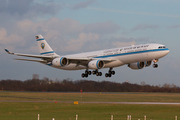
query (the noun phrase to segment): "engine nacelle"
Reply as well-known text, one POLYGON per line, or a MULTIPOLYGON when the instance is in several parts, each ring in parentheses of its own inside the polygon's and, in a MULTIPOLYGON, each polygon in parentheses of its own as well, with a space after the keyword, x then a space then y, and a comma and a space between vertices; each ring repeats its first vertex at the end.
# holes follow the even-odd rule
POLYGON ((138 62, 136 63, 132 63, 128 64, 128 68, 129 67, 132 69, 137 69, 135 70, 140 69, 144 68, 145 64, 144 62, 138 62))
POLYGON ((151 65, 152 61, 145 61, 144 64, 145 62, 145 67, 147 67, 151 65))
POLYGON ((93 60, 88 63, 88 68, 93 69, 100 69, 104 67, 104 62, 100 60, 93 60))
POLYGON ((55 66, 59 67, 64 66, 68 64, 68 59, 64 57, 60 57, 62 58, 56 58, 52 61, 52 65, 55 66))

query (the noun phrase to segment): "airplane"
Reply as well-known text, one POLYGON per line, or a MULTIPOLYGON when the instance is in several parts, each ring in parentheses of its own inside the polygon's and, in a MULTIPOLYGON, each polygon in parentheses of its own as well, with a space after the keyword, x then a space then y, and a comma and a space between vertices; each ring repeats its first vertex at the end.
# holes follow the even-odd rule
POLYGON ((25 59, 17 58, 14 60, 18 60, 29 61, 38 62, 52 67, 64 70, 78 70, 85 69, 85 72, 81 74, 82 78, 87 77, 92 74, 98 76, 102 76, 102 72, 98 71, 104 68, 109 68, 109 70, 105 75, 105 77, 110 77, 115 74, 115 72, 112 68, 126 65, 130 68, 136 70, 137 70, 141 69, 145 67, 149 67, 152 63, 153 61, 153 67, 156 68, 158 67, 158 64, 156 64, 159 60, 161 58, 165 56, 169 53, 169 49, 164 46, 165 45, 159 44, 152 44, 154 43, 148 44, 134 45, 125 47, 115 48, 97 51, 67 55, 57 55, 52 49, 43 37, 42 35, 36 35, 36 40, 39 48, 40 54, 41 55, 23 54, 17 53, 13 53, 6 49, 5 50, 8 54, 27 57, 35 58, 39 58, 37 59, 25 59), (90 69, 94 71, 92 71, 88 70, 90 69))

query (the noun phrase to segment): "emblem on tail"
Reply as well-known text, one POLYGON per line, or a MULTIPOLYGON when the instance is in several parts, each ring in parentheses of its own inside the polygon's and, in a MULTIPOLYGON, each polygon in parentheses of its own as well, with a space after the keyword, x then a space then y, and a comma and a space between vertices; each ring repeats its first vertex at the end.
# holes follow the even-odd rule
POLYGON ((45 44, 43 43, 41 43, 41 48, 44 49, 45 48, 45 44))

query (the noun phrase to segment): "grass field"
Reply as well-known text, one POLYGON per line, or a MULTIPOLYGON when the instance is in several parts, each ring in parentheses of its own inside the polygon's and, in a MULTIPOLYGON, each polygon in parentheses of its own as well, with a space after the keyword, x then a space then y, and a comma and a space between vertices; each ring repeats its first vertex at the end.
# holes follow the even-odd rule
POLYGON ((143 116, 146 115, 148 120, 152 119, 153 120, 174 120, 176 115, 180 117, 180 105, 136 105, 114 104, 95 104, 87 103, 89 104, 82 103, 75 105, 72 103, 56 103, 54 102, 46 103, 40 101, 88 101, 109 102, 175 102, 180 103, 180 94, 154 93, 95 93, 82 93, 84 94, 76 93, 59 93, 37 92, 0 92, 0 100, 12 100, 17 102, 1 102, 0 103, 0 120, 37 120, 37 115, 40 114, 40 120, 52 120, 53 116, 57 120, 75 120, 76 113, 78 116, 78 120, 110 120, 111 115, 114 115, 114 120, 126 120, 128 115, 132 116, 131 120, 135 120, 139 119, 143 120, 143 116), (18 100, 29 101, 39 101, 41 102, 18 102, 18 100))

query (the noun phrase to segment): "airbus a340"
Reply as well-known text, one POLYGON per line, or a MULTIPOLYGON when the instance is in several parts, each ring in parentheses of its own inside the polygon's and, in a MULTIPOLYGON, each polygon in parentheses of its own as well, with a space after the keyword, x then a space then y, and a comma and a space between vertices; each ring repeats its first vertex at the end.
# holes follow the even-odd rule
POLYGON ((43 35, 37 35, 36 38, 40 53, 40 55, 23 54, 17 53, 13 53, 6 49, 4 50, 8 53, 14 55, 28 57, 37 58, 39 59, 15 59, 18 60, 31 61, 38 62, 56 68, 66 70, 78 70, 85 69, 85 72, 80 76, 85 77, 87 77, 92 74, 98 76, 102 76, 102 72, 99 72, 99 70, 105 68, 109 68, 108 72, 105 75, 105 77, 110 77, 115 74, 114 67, 118 67, 126 64, 128 64, 126 65, 132 69, 142 69, 142 68, 150 66, 153 61, 153 67, 155 68, 159 67, 157 63, 159 59, 165 56, 169 53, 169 49, 164 46, 165 45, 159 44, 148 44, 134 45, 125 47, 109 49, 97 51, 83 53, 68 55, 57 55, 52 49, 42 36, 43 35), (90 69, 92 70, 94 71, 90 71, 90 69))

